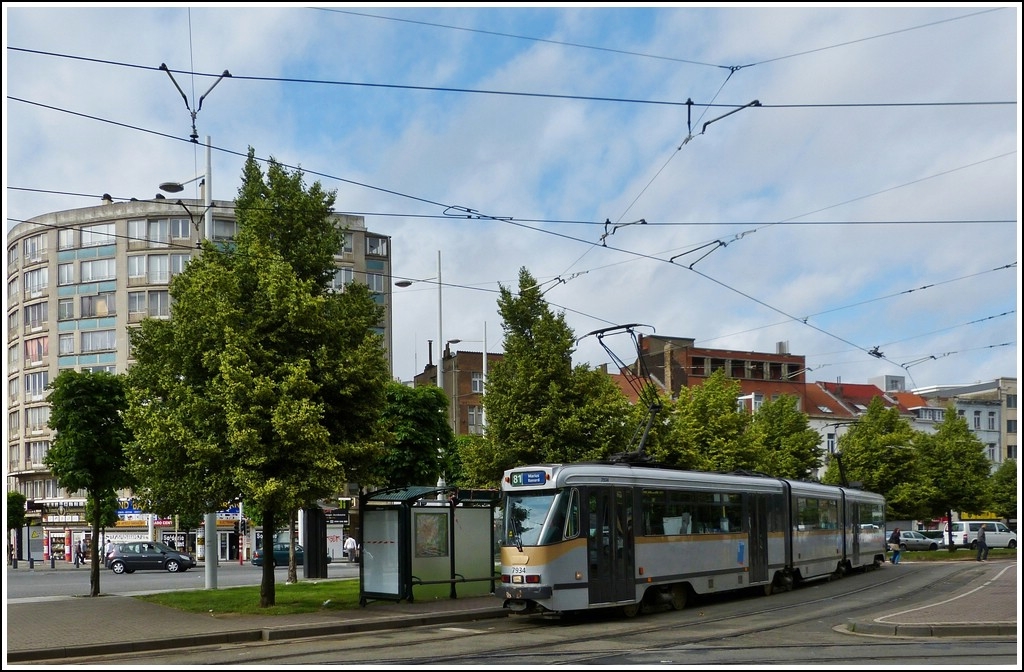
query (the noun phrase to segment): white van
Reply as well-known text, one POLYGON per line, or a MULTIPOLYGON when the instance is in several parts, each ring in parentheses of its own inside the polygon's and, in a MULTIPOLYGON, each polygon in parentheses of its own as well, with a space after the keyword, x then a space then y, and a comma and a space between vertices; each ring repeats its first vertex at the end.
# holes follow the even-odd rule
POLYGON ((977 533, 981 526, 985 525, 986 537, 986 542, 989 548, 1015 548, 1017 544, 1017 535, 1000 521, 971 521, 959 521, 952 523, 952 541, 955 548, 967 548, 976 549, 977 543, 977 533))

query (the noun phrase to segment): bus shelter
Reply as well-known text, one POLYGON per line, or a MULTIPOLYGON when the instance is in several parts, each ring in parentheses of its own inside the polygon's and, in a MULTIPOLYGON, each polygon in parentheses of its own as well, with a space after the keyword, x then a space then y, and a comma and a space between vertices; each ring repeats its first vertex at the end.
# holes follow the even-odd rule
POLYGON ((360 522, 357 541, 360 545, 360 606, 372 600, 414 601, 414 590, 417 597, 457 597, 457 590, 467 597, 494 594, 496 580, 494 555, 495 543, 494 512, 501 494, 496 490, 471 490, 446 487, 410 486, 402 488, 390 488, 362 494, 360 498, 360 522))

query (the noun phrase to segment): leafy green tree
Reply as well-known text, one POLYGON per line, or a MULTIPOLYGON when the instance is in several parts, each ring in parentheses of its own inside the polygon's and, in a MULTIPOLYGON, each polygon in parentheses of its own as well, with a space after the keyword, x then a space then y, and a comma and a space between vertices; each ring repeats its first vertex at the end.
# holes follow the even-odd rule
POLYGON ((7 496, 6 530, 7 530, 9 540, 13 530, 19 530, 26 525, 26 504, 27 500, 24 494, 16 491, 8 491, 7 496))
POLYGON ((469 481, 476 483, 498 483, 504 470, 518 465, 541 462, 564 462, 602 457, 625 448, 631 427, 623 427, 622 419, 629 410, 627 401, 606 373, 582 365, 572 366, 575 338, 562 313, 556 314, 551 311, 533 277, 525 268, 520 268, 518 295, 506 287, 500 286, 498 304, 504 335, 504 357, 491 368, 483 401, 487 419, 486 435, 490 446, 474 446, 471 454, 460 454, 464 471, 469 481))
POLYGON ((664 440, 651 454, 659 462, 673 467, 703 471, 718 471, 727 472, 739 469, 752 470, 758 463, 755 449, 747 439, 746 432, 751 420, 749 414, 737 411, 737 399, 741 391, 740 383, 725 376, 723 371, 717 370, 700 385, 681 389, 678 398, 669 413, 669 426, 664 440))
MULTIPOLYGON (((145 320, 131 339, 136 362, 129 371, 129 421, 138 438, 131 448, 132 467, 154 512, 191 514, 218 510, 239 496, 264 525, 264 557, 272 557, 273 531, 287 523, 292 512, 342 490, 349 474, 365 473, 380 454, 379 423, 389 373, 382 338, 377 331, 384 314, 365 283, 353 282, 337 293, 327 287, 335 272, 334 256, 341 248, 345 232, 331 216, 335 193, 325 193, 317 182, 307 189, 300 169, 291 172, 271 158, 265 176, 250 147, 236 203, 238 233, 231 248, 204 242, 203 251, 171 282, 171 317, 167 320, 145 320)), ((261 608, 275 605, 274 570, 264 562, 260 600, 261 608)))
MULTIPOLYGON (((953 510, 982 514, 988 507, 990 463, 985 454, 985 446, 970 429, 966 419, 957 414, 955 407, 951 405, 947 408, 942 421, 937 425, 935 434, 922 434, 917 442, 917 461, 924 478, 932 487, 920 495, 928 508, 927 513, 928 517, 945 516, 949 521, 953 510)), ((954 550, 947 538, 947 549, 954 550)))
POLYGON ((434 485, 441 474, 441 459, 451 451, 454 435, 446 414, 447 398, 443 391, 435 386, 410 387, 398 382, 391 381, 385 386, 386 406, 382 417, 383 431, 387 436, 384 453, 376 466, 372 483, 381 487, 403 487, 413 485, 434 485))
MULTIPOLYGON (((92 538, 98 541, 101 526, 107 522, 103 515, 104 503, 116 494, 117 489, 132 486, 133 480, 127 466, 126 446, 133 436, 123 417, 126 401, 123 377, 105 372, 78 372, 69 369, 61 372, 49 385, 51 412, 48 425, 57 433, 44 459, 44 463, 57 479, 59 486, 70 492, 84 492, 86 496, 86 514, 92 528, 92 538)), ((99 543, 91 545, 90 596, 100 596, 99 543)))
POLYGON ((814 475, 821 464, 819 445, 820 435, 809 426, 807 415, 798 410, 796 396, 784 395, 776 399, 767 401, 755 412, 748 430, 748 435, 758 459, 754 469, 775 477, 808 480, 814 475))
POLYGON ((989 500, 991 510, 1003 519, 1016 518, 1018 514, 1017 465, 1016 460, 1011 459, 1003 462, 992 475, 989 482, 989 500))
POLYGON ((869 402, 868 408, 847 433, 839 438, 837 455, 830 460, 822 479, 823 483, 844 485, 859 482, 864 489, 881 494, 887 498, 887 519, 915 519, 923 517, 927 511, 926 501, 932 487, 921 475, 917 468, 915 442, 920 439, 919 433, 913 430, 908 420, 900 416, 898 408, 886 406, 879 395, 869 402))

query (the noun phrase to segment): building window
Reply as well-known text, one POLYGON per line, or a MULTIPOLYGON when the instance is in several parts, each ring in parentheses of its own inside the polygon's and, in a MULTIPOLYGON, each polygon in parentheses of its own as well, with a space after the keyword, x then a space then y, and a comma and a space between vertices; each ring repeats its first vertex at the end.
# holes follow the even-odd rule
POLYGON ((58 320, 66 320, 74 318, 74 299, 68 298, 58 299, 58 320))
POLYGON ((471 377, 471 391, 474 393, 484 393, 484 380, 482 372, 472 372, 471 377))
POLYGON ((169 219, 170 235, 172 239, 190 239, 191 223, 188 219, 182 218, 173 218, 169 219))
POLYGON ((345 232, 343 235, 342 250, 341 250, 343 254, 352 254, 354 250, 354 235, 350 232, 345 232))
POLYGON ((58 264, 58 285, 62 286, 65 285, 69 285, 74 283, 74 266, 72 263, 58 264))
MULTIPOLYGON (((43 466, 46 455, 48 451, 49 445, 49 441, 32 441, 26 443, 26 451, 29 457, 31 466, 43 466)), ((32 497, 35 498, 42 498, 40 497, 32 497)))
POLYGON ((169 300, 169 291, 150 291, 148 294, 148 315, 151 317, 169 317, 170 313, 169 300))
POLYGON ((48 304, 44 302, 33 304, 25 307, 25 325, 30 330, 43 327, 48 320, 48 304))
POLYGON ((83 353, 114 350, 116 347, 115 330, 101 330, 103 331, 82 332, 81 337, 81 347, 80 351, 83 353))
POLYGON ((981 429, 981 411, 974 411, 973 425, 974 429, 981 429))
POLYGON ((41 364, 48 355, 48 335, 30 339, 25 341, 25 361, 30 364, 41 364))
POLYGON ((47 238, 45 234, 35 235, 24 240, 24 258, 27 264, 40 261, 44 259, 47 249, 47 238))
POLYGON ((58 249, 62 250, 69 249, 73 249, 75 244, 74 241, 75 230, 71 228, 63 228, 58 231, 58 249))
POLYGON ((115 279, 116 277, 116 262, 114 258, 108 259, 101 259, 90 261, 83 261, 80 266, 81 282, 84 283, 115 279))
POLYGON ((156 219, 154 220, 149 220, 147 230, 147 241, 150 247, 165 247, 170 243, 169 220, 165 219, 156 219))
POLYGON ((146 257, 143 255, 128 256, 128 278, 144 278, 146 275, 146 257))
POLYGON ((19 327, 19 313, 17 310, 8 314, 8 326, 9 338, 13 337, 16 334, 19 327))
POLYGON ((1009 434, 1017 434, 1017 423, 1016 419, 1008 419, 1006 422, 1006 432, 1009 434))
POLYGON ((115 232, 113 223, 109 223, 83 227, 81 230, 81 247, 89 247, 112 244, 116 241, 114 237, 115 232))
POLYGON ((68 355, 74 353, 74 334, 61 334, 59 337, 59 355, 68 355))
POLYGON ((828 454, 834 454, 836 447, 836 434, 831 432, 826 434, 826 446, 828 454))
POLYGON ((354 280, 354 273, 352 268, 340 268, 335 271, 329 286, 329 289, 336 292, 343 292, 345 286, 354 280))
POLYGON ((9 432, 11 436, 17 435, 20 431, 20 411, 13 411, 9 413, 9 418, 8 422, 9 426, 9 432))
POLYGON ((1016 460, 1017 458, 1017 448, 1016 444, 1008 444, 1007 447, 1007 451, 1006 458, 1016 460))
POLYGON ((19 289, 19 280, 17 276, 16 276, 8 282, 8 299, 9 303, 13 303, 17 301, 18 297, 19 289))
POLYGON ((365 251, 366 255, 375 256, 387 256, 387 239, 385 238, 373 236, 367 236, 365 239, 365 251))
POLYGON ((145 292, 128 292, 127 296, 128 310, 130 316, 132 315, 145 314, 147 309, 145 292))
POLYGON ((996 413, 991 410, 988 414, 988 421, 987 430, 996 430, 997 426, 996 419, 996 413))
POLYGON ((19 367, 19 349, 17 345, 9 346, 8 353, 8 363, 10 371, 16 371, 19 367))
POLYGON ((24 284, 25 298, 33 298, 41 295, 43 291, 47 289, 48 285, 48 268, 43 267, 24 273, 24 284))
POLYGON ((468 417, 468 433, 472 435, 481 435, 484 433, 483 418, 483 408, 480 406, 471 406, 473 405, 467 407, 468 417))
POLYGON ((237 234, 237 225, 236 221, 213 219, 213 231, 208 233, 214 241, 233 240, 237 234))
POLYGON ((170 254, 170 271, 172 275, 177 275, 182 273, 190 259, 190 254, 170 254))
POLYGON ((116 314, 115 307, 115 295, 112 291, 91 296, 85 296, 81 297, 81 317, 86 318, 112 316, 116 314))
POLYGON ((25 397, 27 401, 37 401, 43 399, 49 382, 47 370, 40 372, 27 374, 24 376, 25 384, 25 397))
POLYGON ((1006 408, 1017 408, 1017 394, 1006 394, 1006 408))
POLYGON ((18 247, 16 244, 8 247, 8 266, 12 266, 15 265, 18 259, 18 247))
POLYGON ((88 366, 82 367, 82 372, 95 373, 108 373, 113 374, 117 371, 115 365, 98 365, 96 366, 88 366))
POLYGON ((375 273, 366 273, 366 282, 371 292, 378 293, 384 293, 386 288, 385 285, 385 279, 384 275, 375 273))
POLYGON ((754 393, 752 401, 752 412, 756 413, 762 406, 764 402, 764 397, 763 393, 754 393))
POLYGON ((42 406, 32 407, 26 409, 26 429, 30 432, 41 431, 47 429, 48 421, 50 417, 50 406, 46 405, 42 406))
POLYGON ((147 281, 151 284, 167 284, 170 278, 169 273, 169 259, 167 255, 150 255, 147 259, 147 281))
POLYGON ((12 404, 18 400, 19 392, 19 379, 16 377, 13 378, 8 381, 8 394, 9 400, 12 404))

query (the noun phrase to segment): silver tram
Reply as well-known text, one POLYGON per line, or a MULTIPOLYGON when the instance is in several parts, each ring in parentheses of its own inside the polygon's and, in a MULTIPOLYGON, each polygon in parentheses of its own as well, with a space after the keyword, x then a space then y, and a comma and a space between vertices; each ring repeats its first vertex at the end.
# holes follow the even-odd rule
POLYGON ((661 603, 678 610, 685 607, 689 596, 761 586, 766 594, 792 587, 796 582, 829 577, 882 564, 885 560, 885 500, 881 495, 855 489, 741 473, 697 472, 621 463, 580 463, 525 466, 505 471, 502 484, 503 524, 500 543, 501 575, 498 594, 513 613, 563 613, 620 606, 631 617, 646 605, 661 603))

